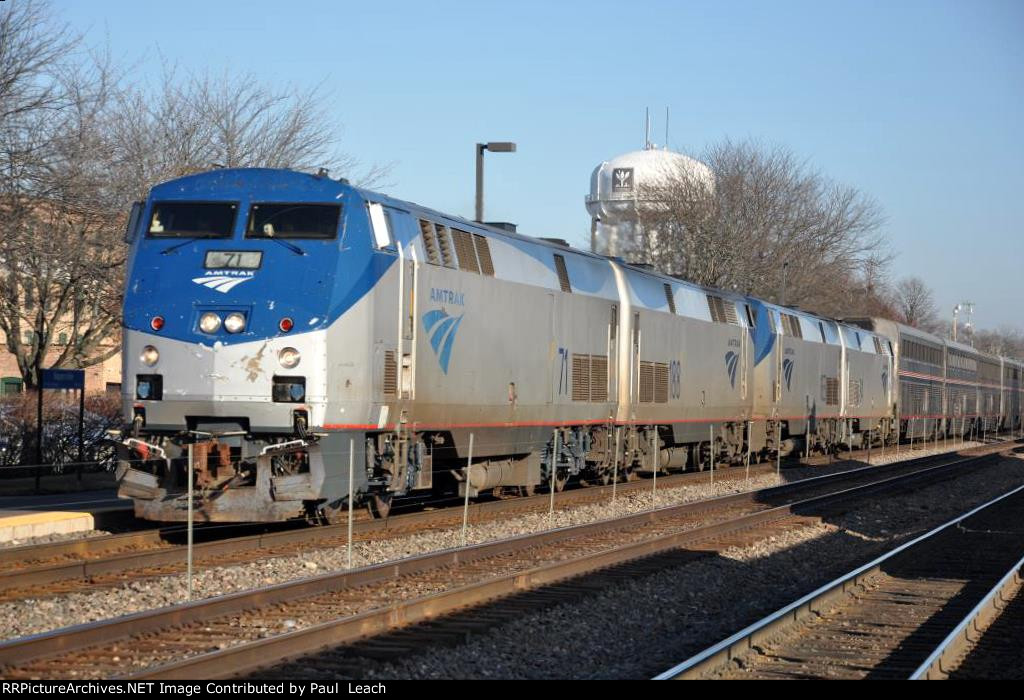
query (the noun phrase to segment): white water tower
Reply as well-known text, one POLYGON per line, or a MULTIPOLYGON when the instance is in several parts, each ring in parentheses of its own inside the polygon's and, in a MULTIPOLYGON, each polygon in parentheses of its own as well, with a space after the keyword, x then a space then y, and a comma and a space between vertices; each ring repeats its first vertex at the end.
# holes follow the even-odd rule
POLYGON ((586 198, 586 208, 591 217, 591 250, 598 254, 621 257, 628 262, 647 262, 647 240, 656 238, 657 232, 644 227, 644 215, 654 213, 665 204, 653 192, 670 178, 687 177, 710 188, 714 188, 714 177, 710 169, 703 163, 680 153, 657 148, 647 140, 643 149, 627 153, 601 163, 594 170, 591 177, 590 193, 586 198))

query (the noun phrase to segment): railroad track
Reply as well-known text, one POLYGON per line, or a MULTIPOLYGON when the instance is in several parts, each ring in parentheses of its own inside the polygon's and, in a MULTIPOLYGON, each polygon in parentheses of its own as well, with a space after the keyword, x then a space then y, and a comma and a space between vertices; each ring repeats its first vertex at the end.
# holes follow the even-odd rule
POLYGON ((660 679, 707 678, 776 678, 882 679, 944 677, 959 658, 964 630, 976 623, 988 600, 1009 583, 1019 585, 1018 571, 1024 563, 1024 485, 944 524, 833 581, 656 677, 660 679))
MULTIPOLYGON (((187 548, 169 539, 169 533, 179 539, 183 532, 180 526, 41 545, 29 545, 0 551, 0 602, 60 594, 185 572, 187 548)), ((347 544, 347 525, 311 527, 277 527, 258 534, 199 542, 193 546, 194 564, 197 570, 301 553, 312 547, 321 548, 339 547, 347 544)), ((358 517, 353 526, 353 541, 382 540, 462 525, 463 510, 461 505, 407 513, 380 520, 358 517)), ((551 496, 543 495, 470 503, 468 514, 468 524, 476 524, 524 514, 548 511, 551 496)), ((555 510, 606 501, 611 497, 612 486, 600 486, 555 493, 555 510)), ((658 477, 658 491, 709 482, 711 476, 707 471, 658 477)), ((649 479, 618 484, 616 488, 620 496, 648 491, 652 488, 649 479)), ((745 479, 745 469, 715 470, 715 482, 739 481, 745 479)), ((775 472, 770 464, 750 467, 751 477, 775 472)), ((196 529, 201 538, 216 538, 216 531, 196 529)), ((236 533, 243 526, 231 526, 236 533)))
POLYGON ((1003 577, 947 637, 912 677, 916 679, 964 679, 1019 680, 1024 678, 1024 558, 1021 558, 1003 577))
MULTIPOLYGON (((188 553, 180 541, 184 529, 178 526, 48 544, 0 549, 0 602, 57 595, 184 572, 188 553)), ((195 569, 244 563, 262 559, 290 556, 312 548, 338 547, 348 542, 346 525, 300 528, 287 524, 259 526, 260 534, 231 537, 224 537, 253 527, 236 525, 196 530, 199 543, 192 548, 195 569)), ((462 506, 406 513, 383 520, 357 518, 354 528, 354 541, 380 540, 457 526, 462 522, 462 506)), ((547 511, 550 495, 543 495, 473 503, 469 509, 469 523, 476 524, 524 514, 547 511)), ((612 486, 601 486, 556 493, 555 506, 559 510, 609 500, 612 486)), ((663 490, 709 482, 710 472, 693 472, 658 478, 658 487, 663 490)), ((747 472, 742 468, 715 469, 715 481, 732 482, 744 479, 747 472)), ((649 479, 617 484, 618 493, 624 495, 651 490, 649 479)), ((750 476, 759 476, 775 471, 770 463, 751 466, 750 476)), ((867 451, 846 453, 840 462, 868 456, 867 451)), ((966 449, 965 454, 976 454, 993 446, 966 449)), ((809 464, 829 463, 830 458, 817 456, 809 464)), ((943 459, 942 453, 920 458, 915 461, 943 459)))
POLYGON ((454 611, 688 547, 709 551, 762 537, 771 530, 805 524, 863 498, 960 474, 989 462, 997 454, 993 453, 914 465, 904 463, 821 477, 761 491, 659 509, 620 518, 440 552, 93 623, 0 644, 0 673, 6 678, 135 676, 149 678, 221 677, 246 673, 267 665, 442 616, 454 611))

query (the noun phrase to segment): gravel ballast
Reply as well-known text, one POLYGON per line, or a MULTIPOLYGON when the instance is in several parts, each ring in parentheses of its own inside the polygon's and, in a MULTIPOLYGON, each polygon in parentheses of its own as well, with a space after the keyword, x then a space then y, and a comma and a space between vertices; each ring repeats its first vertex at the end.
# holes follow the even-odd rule
POLYGON ((1024 483, 1024 458, 1006 458, 997 466, 927 487, 911 494, 883 498, 818 525, 810 526, 639 579, 615 590, 606 590, 572 604, 562 604, 476 636, 457 646, 431 649, 398 663, 366 662, 364 678, 376 679, 445 678, 649 678, 887 550, 975 506, 1024 483))
MULTIPOLYGON (((0 604, 0 639, 8 639, 184 602, 187 595, 187 581, 183 574, 128 582, 118 586, 43 598, 31 598, 0 604)), ((588 504, 554 512, 525 514, 498 521, 471 525, 467 531, 466 542, 473 544, 556 528, 582 524, 644 511, 654 506, 661 507, 777 485, 781 480, 775 474, 766 474, 743 480, 716 481, 713 488, 709 482, 659 490, 656 497, 649 491, 619 496, 615 503, 588 504)), ((193 597, 199 599, 265 586, 345 568, 348 550, 341 547, 333 549, 312 549, 300 555, 266 559, 242 565, 201 569, 193 575, 193 597)), ((359 567, 458 546, 461 542, 461 529, 449 528, 389 540, 354 543, 352 565, 359 567)), ((786 482, 848 470, 863 465, 853 462, 838 462, 830 466, 791 468, 783 472, 781 481, 786 482)), ((911 456, 920 457, 930 453, 918 450, 911 456)), ((905 450, 901 457, 911 457, 905 450)))
POLYGON ((86 530, 68 533, 58 533, 33 537, 10 540, 0 543, 0 550, 33 545, 37 545, 80 540, 104 536, 112 534, 111 532, 103 530, 86 530))

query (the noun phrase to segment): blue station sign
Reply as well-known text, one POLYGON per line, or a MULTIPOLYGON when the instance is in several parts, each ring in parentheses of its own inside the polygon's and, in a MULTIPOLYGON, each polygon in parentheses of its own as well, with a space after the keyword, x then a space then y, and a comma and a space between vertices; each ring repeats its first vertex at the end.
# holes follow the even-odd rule
POLYGON ((44 389, 84 389, 85 374, 84 370, 64 369, 43 369, 41 372, 41 387, 44 389))

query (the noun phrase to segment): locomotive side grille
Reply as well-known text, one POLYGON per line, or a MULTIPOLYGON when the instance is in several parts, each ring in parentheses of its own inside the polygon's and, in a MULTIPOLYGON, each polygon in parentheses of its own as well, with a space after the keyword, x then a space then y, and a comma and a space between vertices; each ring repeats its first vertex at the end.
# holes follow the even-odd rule
POLYGON ((443 264, 447 267, 452 268, 456 267, 453 250, 449 234, 449 227, 442 225, 437 225, 436 229, 437 233, 438 244, 440 251, 443 264))
POLYGON ((420 219, 419 223, 425 251, 428 262, 435 265, 440 265, 440 257, 434 223, 420 219))
POLYGON ((852 407, 858 407, 862 404, 863 396, 863 379, 850 379, 848 389, 849 405, 852 407))
POLYGON ((392 350, 385 351, 384 362, 383 391, 385 395, 397 395, 397 386, 398 370, 396 356, 396 352, 392 350))
POLYGON ((590 358, 590 394, 591 401, 602 403, 608 401, 608 360, 607 356, 599 356, 595 355, 590 358))
POLYGON ((669 368, 667 363, 655 363, 654 368, 654 403, 668 403, 668 390, 669 368))
POLYGON ((590 356, 583 354, 574 354, 572 358, 572 401, 590 401, 590 356))
POLYGON ((725 301, 719 300, 722 301, 725 317, 728 323, 735 325, 739 325, 739 320, 736 311, 735 303, 732 301, 725 301))
POLYGON ((477 258, 476 252, 471 234, 467 232, 457 229, 452 229, 452 234, 458 259, 460 269, 476 273, 480 273, 480 267, 477 258))
POLYGON ((725 314, 723 300, 719 297, 708 294, 707 299, 712 320, 717 323, 725 323, 725 314))
POLYGON ((480 266, 481 272, 485 275, 494 277, 495 273, 490 251, 487 237, 474 233, 473 237, 480 266))
POLYGON ((727 323, 735 325, 739 325, 739 321, 734 302, 730 301, 726 301, 722 298, 708 293, 707 297, 709 308, 713 321, 717 323, 727 323))
POLYGON ((821 379, 822 387, 821 385, 822 398, 827 406, 834 406, 839 404, 839 379, 835 377, 829 377, 823 375, 821 379))
POLYGON ((664 283, 663 286, 667 302, 669 309, 672 314, 676 314, 676 308, 674 298, 671 287, 670 283, 664 283))
POLYGON ((561 290, 566 293, 572 293, 572 289, 564 258, 562 255, 554 254, 553 256, 561 290))
POLYGON ((644 403, 651 403, 654 401, 655 387, 655 376, 654 363, 647 361, 641 361, 639 369, 639 402, 644 403))

